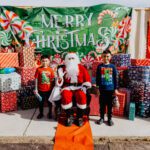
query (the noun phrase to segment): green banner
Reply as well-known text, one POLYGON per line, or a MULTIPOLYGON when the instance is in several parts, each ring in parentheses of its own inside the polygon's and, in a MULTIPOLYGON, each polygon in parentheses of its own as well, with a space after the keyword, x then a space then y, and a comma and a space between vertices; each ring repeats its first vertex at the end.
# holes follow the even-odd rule
POLYGON ((29 43, 29 39, 36 44, 36 50, 53 56, 56 54, 62 57, 69 51, 74 51, 78 53, 81 59, 92 59, 99 56, 102 52, 104 50, 109 46, 112 53, 116 53, 120 52, 122 53, 126 53, 128 46, 128 42, 130 30, 131 18, 130 19, 132 9, 131 8, 113 4, 104 4, 90 7, 68 8, 50 8, 46 7, 30 8, 3 7, 0 7, 1 13, 0 20, 1 32, 0 30, 1 42, 1 46, 6 46, 14 44, 21 45, 25 42, 25 43, 29 43))

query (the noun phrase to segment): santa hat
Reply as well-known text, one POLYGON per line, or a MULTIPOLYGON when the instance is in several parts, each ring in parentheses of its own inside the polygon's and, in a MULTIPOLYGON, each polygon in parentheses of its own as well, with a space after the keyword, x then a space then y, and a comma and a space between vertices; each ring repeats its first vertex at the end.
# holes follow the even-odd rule
POLYGON ((66 61, 70 58, 75 58, 77 60, 78 64, 80 63, 79 56, 78 57, 77 53, 73 52, 68 52, 66 56, 65 57, 65 61, 66 61))

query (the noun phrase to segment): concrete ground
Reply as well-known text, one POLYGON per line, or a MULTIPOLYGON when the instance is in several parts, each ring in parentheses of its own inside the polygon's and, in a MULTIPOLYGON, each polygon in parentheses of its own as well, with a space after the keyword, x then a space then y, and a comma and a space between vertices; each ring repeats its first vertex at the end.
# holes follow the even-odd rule
MULTIPOLYGON (((48 111, 46 107, 45 109, 45 116, 42 120, 37 120, 36 117, 38 114, 38 109, 22 110, 20 110, 12 112, 4 113, 0 113, 0 136, 20 136, 24 137, 29 136, 44 136, 52 138, 55 136, 56 126, 57 128, 57 122, 53 120, 49 120, 45 117, 48 111)), ((143 119, 141 118, 137 118, 136 117, 134 121, 131 121, 126 118, 121 118, 113 117, 114 124, 115 125, 111 127, 104 124, 100 125, 96 125, 95 122, 100 117, 96 116, 90 116, 90 123, 92 131, 93 136, 94 138, 105 137, 121 137, 119 136, 125 137, 129 136, 144 137, 149 137, 150 135, 150 118, 143 119)))

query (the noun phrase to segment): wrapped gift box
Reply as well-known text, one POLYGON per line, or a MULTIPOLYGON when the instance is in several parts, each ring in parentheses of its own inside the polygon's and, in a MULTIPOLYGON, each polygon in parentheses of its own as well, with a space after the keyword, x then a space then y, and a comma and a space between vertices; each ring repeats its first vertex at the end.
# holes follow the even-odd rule
MULTIPOLYGON (((91 101, 89 107, 90 105, 90 115, 95 115, 99 116, 100 112, 99 111, 100 108, 99 103, 99 96, 97 95, 91 94, 91 101)), ((125 101, 126 97, 125 93, 122 92, 121 94, 117 95, 119 99, 120 106, 119 109, 115 108, 113 108, 113 115, 116 116, 124 116, 125 110, 125 101)), ((106 110, 107 112, 107 109, 106 110)))
POLYGON ((33 96, 29 96, 25 97, 22 99, 21 100, 21 108, 25 110, 25 109, 29 109, 36 108, 38 105, 37 100, 34 95, 33 96))
POLYGON ((28 86, 36 84, 35 83, 35 79, 34 75, 35 75, 36 68, 31 68, 21 67, 23 68, 19 67, 21 68, 17 68, 18 73, 21 75, 21 82, 22 86, 28 86))
POLYGON ((136 102, 136 114, 141 117, 146 117, 144 118, 150 117, 150 101, 148 100, 149 101, 144 100, 146 101, 140 101, 136 102))
POLYGON ((144 100, 148 101, 149 100, 150 102, 150 82, 149 82, 145 84, 144 95, 144 100))
MULTIPOLYGON (((36 108, 38 105, 38 100, 35 95, 34 92, 35 86, 25 86, 23 87, 19 90, 17 92, 18 105, 23 109, 27 109, 36 108)), ((44 106, 45 107, 47 107, 48 106, 47 101, 45 101, 44 106)))
POLYGON ((13 73, 7 74, 0 74, 0 91, 3 92, 11 91, 18 90, 21 88, 21 77, 18 73, 14 72, 13 73))
POLYGON ((18 67, 19 66, 18 57, 18 53, 0 53, 0 68, 11 67, 18 67))
POLYGON ((128 115, 129 113, 130 97, 131 97, 131 90, 126 88, 119 88, 119 92, 122 92, 126 94, 125 105, 125 114, 128 115))
POLYGON ((128 76, 130 81, 135 80, 145 82, 145 83, 150 82, 150 66, 130 66, 128 70, 128 76))
POLYGON ((133 102, 138 101, 143 101, 144 99, 144 94, 145 84, 142 82, 137 81, 134 81, 130 82, 129 86, 131 90, 131 101, 135 101, 133 102))
POLYGON ((131 59, 131 65, 134 66, 150 66, 150 59, 131 59))
POLYGON ((19 66, 22 67, 35 67, 35 62, 34 59, 35 61, 34 54, 34 49, 36 48, 32 47, 21 47, 19 51, 19 66))
POLYGON ((130 120, 134 121, 135 115, 135 103, 130 103, 129 108, 129 120, 130 120))
POLYGON ((37 106, 37 101, 33 91, 34 91, 34 88, 36 87, 32 86, 25 86, 27 87, 23 87, 17 92, 18 102, 19 106, 23 109, 30 109, 38 107, 37 106))
POLYGON ((90 115, 92 116, 96 115, 97 117, 99 114, 99 96, 94 94, 91 94, 91 101, 89 107, 90 105, 90 115))
POLYGON ((130 66, 131 65, 130 54, 116 54, 112 56, 111 63, 113 63, 115 66, 119 67, 126 66, 130 66))
POLYGON ((17 110, 17 96, 16 91, 11 91, 13 92, 1 92, 0 95, 0 108, 1 112, 5 112, 17 110))
POLYGON ((113 114, 114 116, 118 116, 123 117, 125 114, 125 108, 126 94, 122 92, 118 94, 117 95, 119 100, 120 106, 119 108, 113 108, 113 114))
POLYGON ((117 67, 118 74, 117 78, 118 76, 118 78, 117 82, 119 83, 117 83, 118 87, 127 87, 128 81, 128 71, 127 73, 128 67, 117 67))

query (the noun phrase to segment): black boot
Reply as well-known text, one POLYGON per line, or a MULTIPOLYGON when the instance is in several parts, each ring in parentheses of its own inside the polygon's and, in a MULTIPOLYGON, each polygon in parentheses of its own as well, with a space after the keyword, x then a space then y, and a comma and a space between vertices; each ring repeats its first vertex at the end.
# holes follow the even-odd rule
POLYGON ((74 122, 73 113, 71 109, 67 109, 66 111, 65 109, 67 119, 66 120, 65 126, 66 125, 67 126, 71 126, 73 123, 74 122))
POLYGON ((59 100, 60 101, 56 101, 55 104, 55 120, 57 121, 59 118, 61 114, 61 101, 59 100))
POLYGON ((77 109, 77 126, 81 127, 82 125, 83 127, 84 122, 83 118, 84 112, 86 110, 78 108, 77 109))

